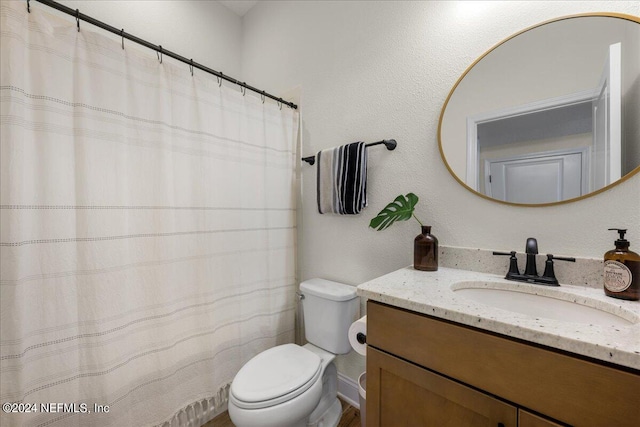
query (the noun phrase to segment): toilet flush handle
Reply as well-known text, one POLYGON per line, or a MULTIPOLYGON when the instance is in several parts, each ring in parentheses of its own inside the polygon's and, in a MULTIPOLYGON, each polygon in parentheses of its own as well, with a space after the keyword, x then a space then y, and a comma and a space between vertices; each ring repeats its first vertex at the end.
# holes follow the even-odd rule
POLYGON ((296 294, 300 300, 304 299, 305 298, 304 294, 300 293, 301 292, 296 291, 296 294))

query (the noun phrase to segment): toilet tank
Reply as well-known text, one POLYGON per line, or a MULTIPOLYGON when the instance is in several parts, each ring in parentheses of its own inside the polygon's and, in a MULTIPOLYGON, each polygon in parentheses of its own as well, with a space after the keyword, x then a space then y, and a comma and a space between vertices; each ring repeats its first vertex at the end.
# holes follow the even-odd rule
POLYGON ((300 291, 303 296, 302 303, 305 328, 305 336, 308 342, 334 354, 347 354, 351 349, 348 337, 348 330, 351 324, 359 318, 360 305, 359 298, 356 294, 356 288, 348 285, 318 278, 303 281, 300 286, 300 291))

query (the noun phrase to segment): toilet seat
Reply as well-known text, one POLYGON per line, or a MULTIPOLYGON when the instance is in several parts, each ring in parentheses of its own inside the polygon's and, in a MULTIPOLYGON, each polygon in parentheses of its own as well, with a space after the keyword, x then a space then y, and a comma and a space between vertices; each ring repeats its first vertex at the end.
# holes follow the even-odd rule
POLYGON ((230 392, 230 398, 237 407, 245 409, 258 409, 277 405, 290 400, 302 394, 314 385, 322 375, 322 359, 316 354, 304 348, 294 344, 286 344, 271 348, 257 355, 244 365, 237 374, 232 384, 230 392))

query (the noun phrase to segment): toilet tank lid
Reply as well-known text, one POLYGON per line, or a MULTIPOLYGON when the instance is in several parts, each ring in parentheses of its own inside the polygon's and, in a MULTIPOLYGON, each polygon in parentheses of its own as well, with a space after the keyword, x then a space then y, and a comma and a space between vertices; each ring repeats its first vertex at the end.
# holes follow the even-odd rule
POLYGON ((303 294, 306 293, 319 297, 335 301, 347 301, 357 297, 355 286, 350 286, 343 283, 336 282, 320 278, 314 278, 301 282, 300 289, 303 294))

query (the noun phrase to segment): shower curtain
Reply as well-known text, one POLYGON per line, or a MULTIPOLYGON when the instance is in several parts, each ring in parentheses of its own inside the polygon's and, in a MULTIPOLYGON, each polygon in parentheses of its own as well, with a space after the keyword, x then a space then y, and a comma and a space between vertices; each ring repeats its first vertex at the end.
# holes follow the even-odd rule
POLYGON ((155 52, 111 36, 84 23, 78 33, 74 19, 55 15, 33 3, 29 14, 23 1, 1 2, 1 53, 0 297, 1 331, 0 403, 14 402, 2 407, 1 426, 94 426, 201 425, 224 403, 230 381, 245 361, 264 349, 294 340, 295 274, 297 112, 232 87, 219 86, 216 78, 165 57, 160 63, 155 52))

